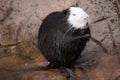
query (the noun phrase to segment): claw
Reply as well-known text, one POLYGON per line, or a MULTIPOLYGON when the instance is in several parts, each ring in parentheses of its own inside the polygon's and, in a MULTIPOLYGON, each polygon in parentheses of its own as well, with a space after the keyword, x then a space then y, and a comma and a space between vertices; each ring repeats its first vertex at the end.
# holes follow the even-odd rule
POLYGON ((66 78, 70 78, 76 76, 76 75, 71 69, 64 67, 62 67, 61 70, 64 74, 65 72, 66 78))
POLYGON ((85 68, 92 66, 96 64, 96 60, 93 59, 93 60, 88 61, 79 65, 78 68, 84 69, 85 68))

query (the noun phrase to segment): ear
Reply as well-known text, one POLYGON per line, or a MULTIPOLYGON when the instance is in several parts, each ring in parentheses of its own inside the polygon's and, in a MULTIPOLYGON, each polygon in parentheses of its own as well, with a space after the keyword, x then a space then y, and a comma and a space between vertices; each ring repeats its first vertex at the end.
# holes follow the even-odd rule
POLYGON ((75 5, 69 6, 72 7, 79 7, 79 4, 77 2, 75 5))
POLYGON ((65 10, 61 11, 65 14, 67 14, 67 10, 65 10))
POLYGON ((65 15, 68 14, 68 9, 64 10, 61 12, 65 14, 65 15))

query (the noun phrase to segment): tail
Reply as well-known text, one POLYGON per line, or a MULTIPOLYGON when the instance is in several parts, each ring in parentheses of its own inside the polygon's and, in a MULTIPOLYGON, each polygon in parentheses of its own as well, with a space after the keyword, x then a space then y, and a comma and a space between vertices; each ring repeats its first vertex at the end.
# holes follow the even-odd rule
POLYGON ((12 72, 25 72, 38 71, 42 71, 50 69, 47 67, 49 66, 33 66, 29 67, 21 66, 22 67, 18 67, 6 68, 0 68, 0 70, 2 70, 12 72))

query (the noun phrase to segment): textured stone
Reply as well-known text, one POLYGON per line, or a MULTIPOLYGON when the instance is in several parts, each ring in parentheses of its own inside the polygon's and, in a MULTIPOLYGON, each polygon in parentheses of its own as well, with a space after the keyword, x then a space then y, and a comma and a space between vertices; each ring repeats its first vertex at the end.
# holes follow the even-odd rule
MULTIPOLYGON (((91 55, 90 59, 95 59, 96 61, 96 65, 91 66, 84 69, 83 70, 76 68, 75 72, 76 72, 77 76, 74 80, 120 80, 120 54, 115 54, 117 53, 115 48, 117 48, 118 52, 120 51, 120 19, 117 11, 118 11, 115 4, 113 4, 111 0, 43 0, 12 0, 0 0, 0 80, 66 80, 65 75, 62 73, 57 69, 52 69, 45 71, 35 71, 31 69, 36 68, 39 66, 47 65, 48 64, 46 60, 40 53, 40 52, 37 48, 38 29, 39 29, 43 19, 50 13, 54 11, 62 11, 62 10, 78 3, 80 7, 82 7, 91 17, 91 24, 90 26, 92 34, 93 37, 101 42, 106 49, 112 54, 114 53, 115 55, 106 54, 101 47, 91 40, 88 42, 86 47, 82 54, 82 55, 87 54, 91 55), (28 71, 24 71, 25 68, 28 71)), ((74 79, 69 79, 72 80, 74 79)))

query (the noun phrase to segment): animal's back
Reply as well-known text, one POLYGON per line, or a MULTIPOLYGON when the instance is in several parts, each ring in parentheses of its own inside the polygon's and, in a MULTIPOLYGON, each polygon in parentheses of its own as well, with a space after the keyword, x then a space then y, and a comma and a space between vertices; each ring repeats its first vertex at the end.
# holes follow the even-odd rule
POLYGON ((59 26, 61 25, 60 21, 65 17, 59 12, 55 12, 53 13, 52 13, 46 17, 43 21, 39 30, 38 41, 38 46, 42 53, 49 62, 53 65, 59 63, 58 60, 59 62, 58 58, 60 57, 59 54, 60 54, 58 50, 58 46, 57 45, 59 44, 60 40, 63 35, 64 34, 59 31, 59 26))

